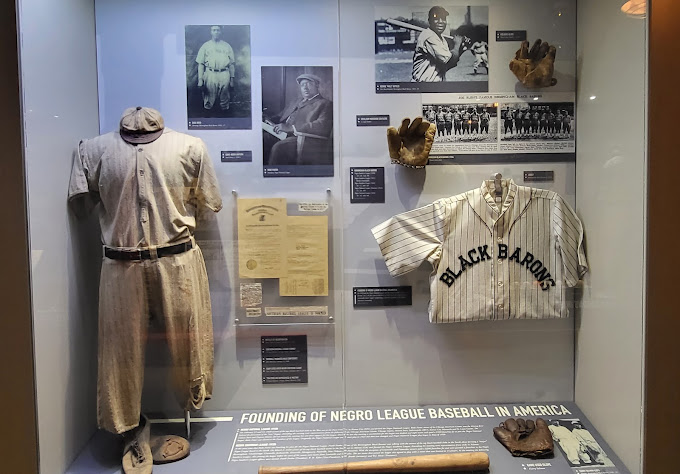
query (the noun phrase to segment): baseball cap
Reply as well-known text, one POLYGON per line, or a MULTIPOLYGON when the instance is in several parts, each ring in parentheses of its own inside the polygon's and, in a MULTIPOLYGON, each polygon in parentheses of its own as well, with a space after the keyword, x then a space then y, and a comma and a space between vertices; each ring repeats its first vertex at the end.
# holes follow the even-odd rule
POLYGON ((305 73, 300 75, 296 78, 296 82, 300 85, 301 80, 306 79, 314 82, 318 84, 320 84, 321 80, 319 77, 313 74, 312 74, 305 73))
POLYGON ((429 11, 428 17, 431 18, 438 16, 448 16, 449 12, 444 8, 440 6, 433 6, 429 11))
POLYGON ((135 144, 144 144, 152 142, 158 138, 163 132, 164 126, 164 122, 160 112, 152 108, 138 106, 126 109, 123 113, 120 122, 120 133, 122 138, 127 142, 135 144))

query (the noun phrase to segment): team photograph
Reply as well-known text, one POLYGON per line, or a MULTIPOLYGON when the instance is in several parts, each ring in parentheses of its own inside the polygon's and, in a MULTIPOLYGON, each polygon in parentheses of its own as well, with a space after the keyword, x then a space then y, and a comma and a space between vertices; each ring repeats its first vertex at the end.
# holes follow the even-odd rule
POLYGON ((422 108, 422 114, 425 119, 436 125, 436 130, 433 148, 433 153, 436 153, 437 145, 464 142, 493 143, 497 141, 498 124, 497 115, 497 107, 493 104, 468 104, 424 104, 422 108))
POLYGON ((488 91, 489 60, 488 41, 488 6, 467 6, 433 5, 420 7, 396 6, 376 7, 375 34, 375 75, 377 91, 399 91, 401 84, 407 89, 416 89, 429 92, 457 92, 488 91))
POLYGON ((538 103, 510 103, 501 105, 500 119, 501 129, 501 141, 575 141, 575 131, 574 124, 575 120, 574 111, 574 102, 538 103))

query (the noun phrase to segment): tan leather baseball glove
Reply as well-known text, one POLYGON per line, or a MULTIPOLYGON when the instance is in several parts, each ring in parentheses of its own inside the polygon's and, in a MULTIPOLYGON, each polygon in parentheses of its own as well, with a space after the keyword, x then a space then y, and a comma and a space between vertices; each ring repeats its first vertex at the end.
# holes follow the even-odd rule
POLYGON ((387 137, 389 153, 392 163, 396 163, 405 166, 415 168, 422 168, 427 164, 429 155, 434 139, 436 129, 435 125, 428 122, 421 117, 417 117, 411 123, 409 118, 404 118, 398 131, 393 127, 387 128, 387 137))
POLYGON ((554 449, 552 436, 546 422, 542 418, 538 418, 535 423, 529 419, 525 420, 521 418, 514 419, 509 418, 497 427, 493 429, 494 437, 510 451, 513 456, 518 456, 534 458, 543 457, 552 454, 554 449))
POLYGON ((521 47, 516 53, 515 58, 510 61, 509 67, 522 84, 529 88, 537 88, 553 86, 557 83, 557 79, 553 78, 554 70, 554 64, 556 53, 556 48, 548 43, 537 39, 529 51, 529 41, 523 41, 521 47))

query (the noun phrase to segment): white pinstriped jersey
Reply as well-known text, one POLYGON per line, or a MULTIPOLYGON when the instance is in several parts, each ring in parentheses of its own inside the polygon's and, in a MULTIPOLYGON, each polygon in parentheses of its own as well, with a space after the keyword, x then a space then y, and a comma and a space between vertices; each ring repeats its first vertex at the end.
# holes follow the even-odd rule
POLYGON ((426 259, 434 266, 430 281, 429 319, 434 323, 443 323, 482 320, 568 317, 567 287, 574 287, 588 269, 583 248, 583 226, 569 205, 555 192, 516 185, 511 179, 503 179, 503 192, 497 205, 492 180, 483 182, 481 188, 451 197, 440 199, 429 205, 397 215, 374 227, 372 231, 379 245, 391 275, 398 276, 414 270, 426 259))

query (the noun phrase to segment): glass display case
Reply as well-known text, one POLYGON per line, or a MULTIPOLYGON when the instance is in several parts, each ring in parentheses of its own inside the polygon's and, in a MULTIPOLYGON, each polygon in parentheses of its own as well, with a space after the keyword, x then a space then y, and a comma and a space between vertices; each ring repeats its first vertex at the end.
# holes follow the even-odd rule
POLYGON ((68 2, 17 1, 35 376, 40 472, 185 472, 313 472, 275 469, 300 465, 332 465, 372 472, 410 472, 403 465, 440 472, 465 468, 498 473, 641 473, 643 458, 647 170, 647 27, 645 2, 566 0, 451 0, 432 2, 395 0, 185 1, 84 0, 68 2))

